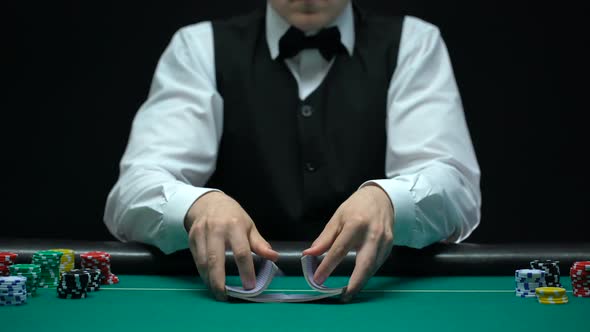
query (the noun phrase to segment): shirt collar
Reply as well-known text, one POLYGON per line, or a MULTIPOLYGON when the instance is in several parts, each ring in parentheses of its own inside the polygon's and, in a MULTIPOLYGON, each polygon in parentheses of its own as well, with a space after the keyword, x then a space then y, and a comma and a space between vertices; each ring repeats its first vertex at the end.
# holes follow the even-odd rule
MULTIPOLYGON (((274 10, 270 4, 267 4, 266 13, 266 33, 267 43, 269 47, 270 55, 273 60, 279 56, 279 40, 286 32, 290 27, 289 23, 274 10)), ((341 14, 330 24, 326 27, 337 26, 341 34, 341 41, 351 57, 353 54, 355 40, 354 21, 352 6, 350 1, 341 14)))

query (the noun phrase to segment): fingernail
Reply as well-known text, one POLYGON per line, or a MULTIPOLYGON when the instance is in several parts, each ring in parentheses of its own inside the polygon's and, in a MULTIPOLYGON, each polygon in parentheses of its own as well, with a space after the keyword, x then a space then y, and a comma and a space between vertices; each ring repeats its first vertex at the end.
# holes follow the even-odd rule
POLYGON ((343 294, 341 298, 341 301, 345 303, 347 303, 351 301, 352 300, 352 296, 349 294, 343 294))
POLYGON ((277 256, 272 259, 274 261, 272 262, 277 262, 280 256, 280 254, 278 252, 274 251, 273 251, 275 254, 277 256))
POLYGON ((248 289, 253 289, 255 287, 256 283, 255 281, 251 280, 247 280, 246 282, 245 280, 244 288, 250 290, 248 289))
POLYGON ((320 285, 324 283, 326 279, 326 277, 324 276, 318 276, 314 277, 315 282, 320 285))

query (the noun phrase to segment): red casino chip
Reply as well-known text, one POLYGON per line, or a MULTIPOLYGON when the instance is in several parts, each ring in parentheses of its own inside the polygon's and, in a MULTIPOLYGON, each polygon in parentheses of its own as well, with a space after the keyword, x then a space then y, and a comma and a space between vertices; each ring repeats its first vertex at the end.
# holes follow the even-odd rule
POLYGON ((19 256, 15 253, 11 252, 0 252, 0 276, 9 276, 10 274, 9 267, 14 264, 15 264, 17 256, 19 256))
POLYGON ((112 273, 111 268, 111 264, 110 260, 111 256, 109 253, 101 251, 93 251, 80 254, 82 268, 91 269, 96 269, 100 270, 101 278, 101 284, 104 285, 111 284, 115 284, 119 282, 118 277, 112 273))
POLYGON ((590 297, 590 261, 577 261, 579 262, 574 262, 570 268, 570 279, 571 277, 573 295, 579 297, 590 297))

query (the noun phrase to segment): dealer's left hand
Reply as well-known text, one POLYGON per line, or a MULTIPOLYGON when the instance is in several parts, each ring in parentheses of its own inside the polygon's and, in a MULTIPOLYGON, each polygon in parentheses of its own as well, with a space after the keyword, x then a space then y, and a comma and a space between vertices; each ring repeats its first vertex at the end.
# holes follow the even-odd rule
POLYGON ((359 292, 371 276, 373 276, 389 255, 393 246, 393 222, 394 210, 388 195, 379 187, 375 185, 369 185, 361 188, 348 198, 337 210, 317 239, 312 243, 311 247, 303 251, 303 255, 319 256, 328 251, 315 273, 314 278, 318 284, 322 284, 329 276, 350 250, 355 249, 357 253, 355 267, 342 298, 344 302, 350 301, 353 296, 359 292))

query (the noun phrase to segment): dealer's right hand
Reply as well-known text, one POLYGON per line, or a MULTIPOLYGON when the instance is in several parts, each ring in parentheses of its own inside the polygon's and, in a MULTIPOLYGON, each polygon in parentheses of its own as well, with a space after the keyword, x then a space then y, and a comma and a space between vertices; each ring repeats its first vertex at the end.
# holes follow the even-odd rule
POLYGON ((271 248, 270 244, 260 235, 253 221, 240 205, 234 199, 223 193, 214 191, 205 194, 195 201, 187 213, 184 223, 189 235, 189 247, 198 270, 200 276, 218 300, 226 300, 225 289, 225 255, 226 247, 232 249, 244 289, 251 289, 255 287, 256 281, 252 252, 264 258, 274 261, 278 259, 279 254, 271 248))

